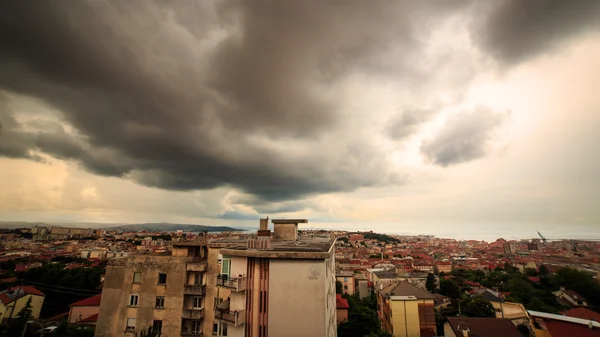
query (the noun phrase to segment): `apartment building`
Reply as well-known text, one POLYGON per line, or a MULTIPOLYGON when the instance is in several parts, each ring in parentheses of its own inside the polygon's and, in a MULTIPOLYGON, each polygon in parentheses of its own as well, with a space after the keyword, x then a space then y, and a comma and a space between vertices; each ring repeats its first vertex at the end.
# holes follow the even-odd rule
POLYGON ((125 258, 111 260, 107 266, 95 335, 97 337, 110 337, 115 336, 134 337, 151 326, 162 331, 162 336, 175 336, 188 337, 201 336, 204 326, 206 277, 207 255, 206 240, 195 242, 178 242, 174 244, 170 255, 132 255, 125 258))
POLYGON ((378 315, 381 321, 383 330, 389 332, 395 337, 422 337, 435 336, 436 328, 434 302, 434 296, 428 292, 414 285, 407 282, 400 281, 387 284, 380 283, 376 288, 378 307, 378 315))
POLYGON ((345 294, 355 295, 355 285, 354 272, 350 271, 338 271, 336 274, 336 281, 340 282, 342 285, 342 292, 345 294))
POLYGON ((273 237, 268 227, 268 219, 261 219, 257 237, 243 242, 233 242, 229 239, 213 241, 209 245, 209 259, 216 257, 216 265, 209 261, 209 272, 210 276, 208 296, 214 296, 214 311, 208 319, 214 320, 210 328, 205 325, 205 335, 254 337, 336 336, 335 254, 334 249, 335 238, 312 236, 298 236, 298 223, 308 223, 303 219, 272 220, 273 226, 273 237), (213 270, 219 272, 212 277, 213 270))

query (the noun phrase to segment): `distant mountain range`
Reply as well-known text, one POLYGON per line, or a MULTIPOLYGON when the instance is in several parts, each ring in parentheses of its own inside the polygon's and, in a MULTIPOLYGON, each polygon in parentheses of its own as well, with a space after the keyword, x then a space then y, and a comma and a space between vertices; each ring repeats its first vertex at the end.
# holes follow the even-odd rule
POLYGON ((235 231, 244 231, 247 229, 236 228, 225 226, 215 226, 184 224, 162 223, 123 224, 121 223, 94 223, 90 222, 74 223, 40 222, 5 221, 4 221, 0 221, 0 228, 7 228, 32 227, 36 225, 43 226, 56 226, 76 228, 98 228, 110 230, 125 231, 158 231, 173 232, 179 230, 186 232, 198 232, 203 231, 212 232, 235 231))

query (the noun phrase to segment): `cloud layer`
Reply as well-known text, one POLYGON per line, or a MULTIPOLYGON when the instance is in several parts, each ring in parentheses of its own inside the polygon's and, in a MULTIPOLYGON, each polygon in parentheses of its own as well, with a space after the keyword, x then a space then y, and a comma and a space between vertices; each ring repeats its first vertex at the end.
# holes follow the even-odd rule
MULTIPOLYGON (((45 155, 77 162, 94 174, 130 179, 142 185, 172 190, 203 190, 228 187, 243 191, 258 211, 279 212, 304 209, 307 204, 291 202, 312 195, 399 183, 399 169, 390 162, 390 153, 396 144, 416 136, 425 124, 459 103, 474 75, 490 56, 501 64, 515 64, 547 50, 595 25, 598 3, 581 1, 570 7, 559 1, 505 2, 492 6, 463 1, 425 2, 317 2, 269 1, 194 2, 82 1, 74 3, 48 2, 39 3, 15 2, 5 4, 0 14, 0 156, 41 160, 45 155), (15 108, 16 100, 37 99, 59 114, 32 113, 15 108), (447 37, 463 34, 464 47, 447 42, 447 37), (385 105, 379 98, 385 92, 385 105)), ((494 129, 502 124, 504 115, 482 110, 452 115, 440 132, 424 138, 420 153, 430 162, 444 167, 486 156, 494 129)), ((238 215, 223 212, 224 219, 238 215)))

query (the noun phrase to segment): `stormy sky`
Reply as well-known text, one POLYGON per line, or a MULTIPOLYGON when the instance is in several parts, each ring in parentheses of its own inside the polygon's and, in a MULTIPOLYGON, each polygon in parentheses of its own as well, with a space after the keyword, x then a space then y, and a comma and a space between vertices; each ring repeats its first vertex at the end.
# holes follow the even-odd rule
POLYGON ((559 233, 578 232, 600 235, 600 36, 600 2, 595 0, 401 1, 176 1, 11 1, 0 7, 0 220, 122 222, 174 222, 212 224, 254 224, 260 216, 305 218, 324 227, 370 228, 390 232, 491 232, 503 228, 533 236, 536 230, 559 233))

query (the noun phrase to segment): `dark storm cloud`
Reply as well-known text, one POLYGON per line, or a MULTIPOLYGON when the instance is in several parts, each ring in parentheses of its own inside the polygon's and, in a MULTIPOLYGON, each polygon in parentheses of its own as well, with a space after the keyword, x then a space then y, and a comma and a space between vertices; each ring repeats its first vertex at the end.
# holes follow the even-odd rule
POLYGON ((386 179, 386 162, 373 144, 346 131, 342 104, 324 93, 349 74, 366 73, 392 77, 399 81, 416 81, 410 60, 421 47, 414 25, 433 23, 463 2, 406 3, 346 1, 332 3, 283 1, 233 1, 214 6, 209 2, 86 1, 68 2, 14 2, 3 3, 0 13, 0 89, 42 99, 63 113, 64 120, 76 133, 53 130, 24 131, 15 120, 5 116, 2 136, 13 143, 3 143, 0 154, 15 157, 29 157, 32 149, 57 157, 77 160, 87 169, 98 174, 126 177, 146 185, 169 189, 186 190, 233 186, 266 200, 283 200, 320 192, 350 191, 358 187, 380 184, 386 179), (299 151, 277 148, 272 144, 304 142, 299 151))
POLYGON ((434 138, 424 142, 421 147, 421 152, 428 160, 434 164, 442 166, 447 166, 464 162, 479 158, 485 156, 490 149, 490 142, 492 137, 492 133, 507 120, 509 114, 496 112, 484 107, 480 107, 472 111, 459 113, 453 116, 447 121, 442 129, 434 138))
POLYGON ((481 12, 474 21, 472 28, 472 35, 477 43, 501 62, 510 64, 520 62, 537 55, 555 49, 568 40, 589 29, 600 29, 600 1, 592 0, 575 0, 571 1, 555 0, 532 0, 528 1, 514 0, 504 0, 502 1, 488 1, 478 2, 476 6, 481 12))

